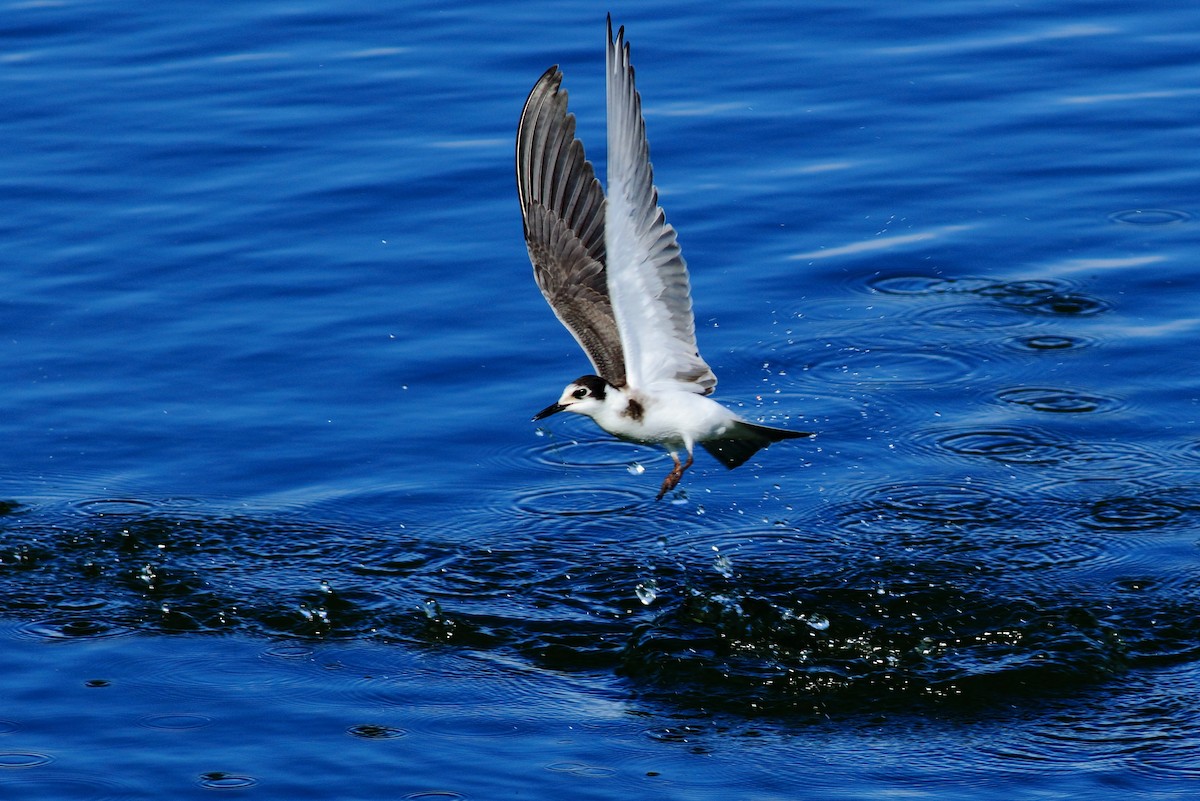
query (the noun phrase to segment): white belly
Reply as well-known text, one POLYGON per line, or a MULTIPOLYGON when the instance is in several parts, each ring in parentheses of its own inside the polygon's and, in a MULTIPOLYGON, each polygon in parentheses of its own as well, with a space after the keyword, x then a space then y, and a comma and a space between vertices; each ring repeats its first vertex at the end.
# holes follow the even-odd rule
POLYGON ((631 410, 627 402, 608 405, 603 414, 596 417, 596 422, 611 434, 635 442, 662 445, 670 450, 691 450, 694 443, 718 437, 740 419, 734 413, 705 396, 688 392, 674 391, 643 395, 634 395, 632 400, 641 407, 640 417, 636 405, 631 410))

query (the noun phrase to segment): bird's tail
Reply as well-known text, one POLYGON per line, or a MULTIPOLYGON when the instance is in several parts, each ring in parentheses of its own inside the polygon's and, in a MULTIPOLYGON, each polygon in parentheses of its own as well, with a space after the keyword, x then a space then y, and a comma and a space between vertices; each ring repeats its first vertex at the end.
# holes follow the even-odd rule
POLYGON ((729 469, 739 467, 761 449, 781 440, 817 436, 812 432, 800 432, 760 425, 739 420, 726 434, 725 438, 706 441, 701 444, 712 456, 720 461, 729 469))

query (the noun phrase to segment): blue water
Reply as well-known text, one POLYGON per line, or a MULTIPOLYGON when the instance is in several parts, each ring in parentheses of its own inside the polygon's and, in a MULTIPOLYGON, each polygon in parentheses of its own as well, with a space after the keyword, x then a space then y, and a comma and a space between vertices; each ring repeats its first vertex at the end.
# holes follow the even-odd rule
POLYGON ((733 472, 700 454, 677 493, 652 500, 670 461, 654 450, 613 442, 583 419, 528 420, 589 366, 535 289, 521 234, 511 159, 520 104, 546 66, 560 64, 588 153, 603 174, 603 13, 589 3, 147 3, 10 3, 0 17, 0 267, 0 639, 0 793, 5 799, 208 797, 211 790, 280 799, 688 798, 1166 798, 1189 794, 1200 773, 1200 579, 1200 376, 1192 362, 1199 331, 1200 7, 1107 2, 878 4, 614 4, 632 45, 661 199, 691 267, 700 348, 720 379, 717 397, 755 420, 820 432, 817 440, 780 443, 733 472))

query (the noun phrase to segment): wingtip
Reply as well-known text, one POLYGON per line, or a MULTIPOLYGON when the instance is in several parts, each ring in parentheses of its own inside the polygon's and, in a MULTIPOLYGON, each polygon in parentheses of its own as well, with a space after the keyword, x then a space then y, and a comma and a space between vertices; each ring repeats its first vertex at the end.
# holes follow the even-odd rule
POLYGON ((624 25, 619 26, 616 35, 613 34, 613 26, 611 12, 606 17, 608 41, 609 45, 615 49, 619 50, 622 46, 624 38, 624 25))

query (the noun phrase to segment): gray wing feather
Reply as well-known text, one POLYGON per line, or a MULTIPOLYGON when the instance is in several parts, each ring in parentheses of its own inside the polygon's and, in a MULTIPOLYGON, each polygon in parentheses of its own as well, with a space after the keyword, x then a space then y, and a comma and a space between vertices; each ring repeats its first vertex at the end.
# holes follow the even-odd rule
POLYGON ((585 159, 582 143, 575 137, 575 117, 567 111, 567 92, 561 89, 562 73, 552 66, 539 80, 528 97, 521 116, 516 143, 516 177, 527 247, 537 284, 558 318, 579 343, 598 374, 614 386, 626 385, 625 361, 609 294, 605 256, 605 197, 590 162, 585 159))

